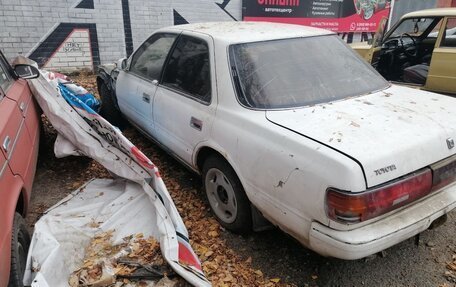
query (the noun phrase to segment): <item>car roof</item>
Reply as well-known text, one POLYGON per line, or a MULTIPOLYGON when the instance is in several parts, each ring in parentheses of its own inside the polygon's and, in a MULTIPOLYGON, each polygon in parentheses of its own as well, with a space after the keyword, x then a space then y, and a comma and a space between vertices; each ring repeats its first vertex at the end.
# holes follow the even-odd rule
POLYGON ((278 23, 262 22, 209 22, 205 23, 187 24, 169 27, 161 30, 174 31, 187 31, 206 34, 217 40, 225 42, 228 44, 254 42, 290 38, 307 37, 332 34, 334 33, 327 30, 298 25, 278 23))
POLYGON ((402 19, 406 18, 425 17, 439 17, 452 16, 456 16, 456 8, 435 8, 433 9, 426 9, 408 13, 403 16, 402 19))

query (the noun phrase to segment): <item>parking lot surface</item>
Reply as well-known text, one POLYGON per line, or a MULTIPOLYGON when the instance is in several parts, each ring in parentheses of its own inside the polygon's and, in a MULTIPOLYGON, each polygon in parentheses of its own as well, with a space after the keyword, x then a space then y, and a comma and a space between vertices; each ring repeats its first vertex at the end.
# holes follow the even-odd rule
MULTIPOLYGON (((456 260, 456 212, 451 212, 446 223, 436 229, 422 232, 418 246, 413 238, 386 250, 383 254, 356 261, 347 261, 323 257, 307 249, 278 229, 243 236, 235 235, 221 228, 213 216, 205 199, 200 178, 186 169, 157 146, 130 127, 125 130, 125 135, 147 155, 159 168, 169 191, 189 231, 192 246, 202 261, 204 270, 214 286, 379 286, 456 286, 456 271, 451 271, 450 263, 456 260)), ((96 177, 110 177, 109 173, 97 163, 85 157, 70 157, 57 160, 53 154, 53 144, 56 134, 49 125, 45 124, 45 137, 42 142, 28 221, 31 228, 45 210, 90 179, 96 177)), ((95 90, 94 76, 82 76, 75 79, 90 90, 95 90)))

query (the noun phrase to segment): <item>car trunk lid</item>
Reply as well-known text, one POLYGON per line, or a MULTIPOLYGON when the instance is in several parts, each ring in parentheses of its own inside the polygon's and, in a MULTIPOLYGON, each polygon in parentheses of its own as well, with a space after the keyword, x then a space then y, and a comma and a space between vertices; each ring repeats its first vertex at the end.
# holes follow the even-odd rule
POLYGON ((359 163, 364 171, 368 188, 378 185, 402 176, 439 161, 456 153, 456 147, 451 147, 452 143, 456 138, 456 99, 441 95, 393 85, 388 89, 368 95, 347 99, 340 101, 291 110, 275 110, 266 112, 266 117, 271 122, 319 142, 346 155, 359 163))

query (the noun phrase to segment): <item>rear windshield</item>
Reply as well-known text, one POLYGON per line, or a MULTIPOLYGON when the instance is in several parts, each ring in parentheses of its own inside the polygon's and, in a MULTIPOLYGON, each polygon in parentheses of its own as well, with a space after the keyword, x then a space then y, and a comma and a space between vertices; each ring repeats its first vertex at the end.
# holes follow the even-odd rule
POLYGON ((231 45, 230 54, 234 80, 237 87, 240 102, 249 107, 264 109, 290 108, 318 104, 365 94, 386 88, 389 84, 369 65, 341 40, 335 35, 279 40, 231 45))

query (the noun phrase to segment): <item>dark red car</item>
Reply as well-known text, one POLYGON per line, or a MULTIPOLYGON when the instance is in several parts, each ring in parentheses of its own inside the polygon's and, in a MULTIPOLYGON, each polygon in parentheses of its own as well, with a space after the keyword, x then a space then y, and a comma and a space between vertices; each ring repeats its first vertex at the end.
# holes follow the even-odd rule
POLYGON ((24 219, 27 212, 36 166, 38 153, 40 129, 40 118, 37 105, 25 79, 35 78, 39 76, 39 71, 34 67, 27 65, 16 65, 14 69, 10 66, 0 50, 0 190, 0 286, 23 286, 22 281, 30 239, 24 219))

